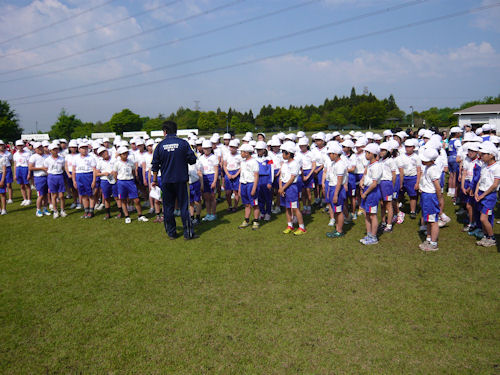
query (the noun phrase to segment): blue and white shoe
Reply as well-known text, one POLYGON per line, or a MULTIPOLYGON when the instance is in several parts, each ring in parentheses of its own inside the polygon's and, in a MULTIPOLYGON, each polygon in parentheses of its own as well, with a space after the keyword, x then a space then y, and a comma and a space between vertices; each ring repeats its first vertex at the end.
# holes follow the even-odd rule
POLYGON ((39 217, 43 217, 43 213, 42 211, 37 209, 36 212, 36 216, 39 217))
POLYGON ((211 215, 210 216, 209 222, 210 221, 215 221, 217 218, 215 214, 211 215))
POLYGON ((46 209, 48 208, 44 208, 43 210, 43 214, 46 216, 51 216, 52 214, 46 209))
POLYGON ((370 238, 367 234, 365 237, 359 240, 362 244, 366 244, 366 240, 367 242, 370 238))
POLYGON ((369 237, 368 240, 366 240, 364 244, 367 245, 371 245, 378 244, 378 240, 377 237, 369 237))

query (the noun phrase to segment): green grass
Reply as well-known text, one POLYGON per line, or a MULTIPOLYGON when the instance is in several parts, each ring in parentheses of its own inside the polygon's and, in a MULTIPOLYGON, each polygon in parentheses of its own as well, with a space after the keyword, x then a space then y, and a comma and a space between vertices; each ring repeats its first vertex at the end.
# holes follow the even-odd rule
MULTIPOLYGON (((201 238, 195 241, 168 240, 161 224, 133 222, 130 226, 116 220, 103 221, 100 214, 92 220, 81 220, 77 212, 64 219, 36 218, 33 209, 19 207, 19 199, 9 207, 9 214, 0 218, 0 373, 229 373, 252 374, 285 373, 329 374, 334 373, 500 373, 500 255, 497 248, 478 248, 456 222, 441 231, 439 252, 430 254, 420 252, 416 221, 408 220, 391 234, 383 236, 377 246, 365 247, 357 241, 364 235, 364 220, 360 217, 344 238, 333 240, 325 238, 327 215, 315 212, 308 224, 308 234, 298 238, 281 234, 286 222, 282 214, 256 232, 237 229, 243 213, 225 214, 225 204, 219 206, 219 221, 199 227, 201 238)), ((453 207, 448 200, 448 215, 452 215, 453 207)))

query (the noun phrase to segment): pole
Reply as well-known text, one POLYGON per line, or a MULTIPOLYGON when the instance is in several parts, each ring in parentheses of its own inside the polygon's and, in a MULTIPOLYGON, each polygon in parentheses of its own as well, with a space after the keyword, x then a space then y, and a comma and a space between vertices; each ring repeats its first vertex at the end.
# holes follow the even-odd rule
POLYGON ((411 124, 412 129, 414 126, 414 107, 412 106, 410 106, 411 110, 411 117, 412 115, 411 124))

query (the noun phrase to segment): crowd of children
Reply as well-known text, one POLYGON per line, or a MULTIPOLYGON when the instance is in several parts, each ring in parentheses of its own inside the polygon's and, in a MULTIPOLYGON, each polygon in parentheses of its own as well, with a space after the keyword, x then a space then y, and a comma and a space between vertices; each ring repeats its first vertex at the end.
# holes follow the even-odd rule
MULTIPOLYGON (((394 225, 403 223, 406 215, 401 208, 407 194, 409 199, 409 218, 417 219, 417 211, 421 211, 421 230, 427 239, 418 246, 424 251, 438 251, 439 230, 451 220, 444 212, 445 175, 449 175, 448 194, 459 208, 457 214, 467 216, 463 231, 478 238, 477 245, 496 246, 493 230, 495 209, 500 180, 500 165, 497 161, 500 138, 496 137, 496 127, 488 123, 474 131, 470 123, 462 127, 450 128, 450 140, 437 130, 421 129, 415 134, 398 129, 384 131, 382 135, 370 132, 330 133, 318 132, 309 138, 302 132, 287 134, 279 133, 266 140, 265 133, 248 133, 240 140, 227 133, 221 137, 217 133, 206 139, 192 134, 187 138, 198 158, 196 164, 189 166, 190 213, 194 224, 217 220, 216 205, 223 200, 221 192, 225 193, 229 213, 236 211, 241 203, 244 207, 244 219, 239 228, 259 229, 261 223, 284 210, 286 218, 285 234, 303 235, 307 233, 303 215, 311 215, 313 208, 327 212, 330 218, 328 224, 333 229, 325 234, 330 238, 339 238, 345 236, 344 225, 356 220, 361 212, 365 216, 366 236, 359 241, 365 245, 376 245, 380 235, 395 230, 394 225), (206 207, 206 216, 201 217, 202 206, 206 207)), ((67 216, 65 200, 72 199, 71 209, 83 209, 83 219, 92 219, 97 211, 105 210, 103 219, 111 219, 111 204, 115 199, 119 212, 116 218, 123 218, 127 224, 131 222, 130 212, 137 211, 139 221, 145 222, 149 219, 142 214, 141 198, 151 214, 156 214, 155 222, 163 222, 161 196, 158 188, 152 187, 151 163, 154 149, 161 139, 133 138, 128 142, 117 137, 112 144, 108 138, 92 141, 84 139, 33 142, 15 141, 15 148, 9 151, 0 140, 0 213, 5 216, 7 205, 12 203, 12 184, 14 180, 19 184, 22 196, 21 206, 32 206, 32 188, 37 189, 35 216, 42 217, 51 215, 54 219, 67 216)))

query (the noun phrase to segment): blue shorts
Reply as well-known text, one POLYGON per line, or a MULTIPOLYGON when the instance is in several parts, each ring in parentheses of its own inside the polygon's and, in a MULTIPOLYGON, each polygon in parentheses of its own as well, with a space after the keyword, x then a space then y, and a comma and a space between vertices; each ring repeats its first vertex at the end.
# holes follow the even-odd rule
POLYGON ((189 191, 190 203, 199 202, 201 201, 201 182, 199 181, 197 181, 189 185, 189 191))
POLYGON ((240 178, 239 174, 236 178, 232 179, 231 179, 227 176, 231 176, 236 175, 237 171, 229 171, 229 174, 224 176, 224 187, 226 191, 238 191, 240 184, 240 178))
POLYGON ((127 199, 134 199, 138 198, 138 193, 137 188, 134 182, 134 180, 119 180, 117 181, 118 189, 118 197, 120 200, 127 199))
POLYGON ((363 173, 357 174, 358 173, 353 174, 355 175, 356 181, 356 185, 359 185, 360 182, 363 177, 363 173))
POLYGON ((294 183, 288 187, 285 191, 285 197, 280 197, 280 205, 281 205, 287 208, 299 208, 299 195, 298 188, 296 184, 297 183, 294 183))
MULTIPOLYGON (((376 214, 378 211, 378 206, 380 199, 380 188, 376 188, 370 192, 365 199, 362 199, 360 207, 367 213, 372 214, 376 214)), ((366 188, 362 188, 364 193, 369 187, 365 187, 366 188)))
MULTIPOLYGON (((481 213, 489 216, 494 214, 494 210, 497 200, 497 192, 495 191, 493 192, 492 192, 488 195, 478 202, 479 204, 480 211, 481 213)), ((484 192, 479 190, 477 195, 480 195, 484 193, 484 192)))
POLYGON ((279 187, 279 177, 277 176, 279 172, 279 170, 274 170, 274 177, 272 187, 276 189, 280 188, 279 187))
POLYGON ((211 186, 214 181, 214 174, 206 174, 208 175, 203 175, 204 191, 204 193, 209 193, 211 194, 215 192, 215 190, 211 188, 211 186))
POLYGON ((417 180, 417 176, 405 176, 403 180, 403 186, 402 193, 407 192, 409 196, 409 197, 413 198, 417 197, 417 193, 415 189, 415 185, 417 180))
POLYGON ((10 166, 7 166, 6 169, 5 183, 7 184, 11 184, 13 182, 13 178, 12 169, 10 166))
POLYGON ((330 203, 330 199, 329 195, 330 189, 329 181, 327 181, 325 180, 324 192, 325 198, 324 198, 326 203, 330 203))
POLYGON ((450 155, 448 158, 448 168, 450 173, 458 173, 459 169, 459 165, 456 160, 456 155, 450 155))
POLYGON ((339 191, 338 196, 337 202, 335 205, 333 202, 336 186, 329 186, 328 199, 329 202, 333 208, 334 213, 339 213, 343 211, 344 201, 345 203, 346 197, 346 192, 343 185, 342 185, 339 191))
POLYGON ((443 171, 440 178, 440 183, 441 189, 443 189, 445 184, 445 172, 443 171))
POLYGON ((35 186, 38 194, 38 196, 42 196, 47 195, 48 191, 47 178, 47 176, 35 176, 34 179, 35 186))
POLYGON ((95 185, 95 189, 99 189, 101 186, 101 177, 96 177, 95 185))
POLYGON ((138 167, 137 172, 137 184, 140 186, 145 186, 144 183, 143 175, 143 171, 142 167, 138 167))
POLYGON ((356 179, 356 175, 353 173, 349 173, 348 176, 348 195, 351 196, 355 196, 356 192, 356 186, 357 182, 356 179))
MULTIPOLYGON (((306 180, 302 179, 302 184, 303 184, 302 188, 308 189, 312 189, 315 187, 313 175, 310 178, 306 180)), ((310 168, 309 170, 305 170, 304 169, 303 174, 307 176, 311 171, 310 168)))
MULTIPOLYGON (((475 202, 475 197, 470 195, 466 194, 463 193, 461 188, 460 187, 460 192, 461 200, 465 203, 467 204, 468 203, 473 205, 476 201, 475 202)), ((472 188, 472 181, 465 180, 464 183, 464 187, 467 191, 467 189, 472 188)))
POLYGON ((431 223, 437 222, 439 220, 439 216, 440 208, 438 199, 435 193, 426 193, 422 192, 421 197, 420 203, 422 210, 422 217, 424 222, 431 223))
POLYGON ((241 194, 241 199, 243 204, 245 205, 258 206, 257 189, 256 189, 255 195, 251 195, 251 192, 254 186, 254 183, 249 183, 243 184, 244 183, 240 184, 241 194))
POLYGON ((63 174, 49 174, 47 178, 48 186, 48 192, 51 193, 62 193, 66 192, 65 185, 63 174))
POLYGON ((399 173, 398 175, 397 173, 396 178, 395 185, 393 189, 393 200, 395 200, 399 198, 400 186, 401 181, 399 173))
POLYGON ((380 189, 381 198, 384 202, 388 202, 392 201, 394 192, 394 189, 392 181, 384 180, 382 180, 379 185, 380 189))
POLYGON ((118 188, 118 184, 116 183, 114 184, 112 184, 112 194, 115 199, 118 199, 119 195, 118 188))
MULTIPOLYGON (((4 187, 0 187, 0 194, 5 194, 6 192, 6 181, 3 186, 4 187)), ((3 177, 3 175, 0 171, 0 181, 3 177)))
POLYGON ((29 180, 27 179, 29 167, 25 167, 19 166, 20 167, 16 167, 16 180, 19 185, 25 185, 29 184, 29 180))
POLYGON ((319 185, 317 186, 321 187, 321 184, 323 176, 324 168, 322 169, 317 173, 315 177, 315 182, 319 185))
POLYGON ((79 195, 84 196, 92 196, 92 188, 91 188, 93 177, 93 173, 89 172, 90 173, 76 173, 77 190, 78 190, 79 195))
POLYGON ((102 181, 101 179, 101 190, 104 197, 104 199, 108 199, 112 197, 113 195, 113 185, 109 183, 109 181, 103 179, 102 181))

